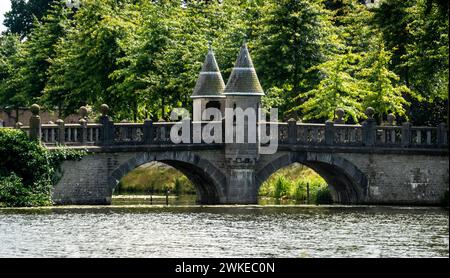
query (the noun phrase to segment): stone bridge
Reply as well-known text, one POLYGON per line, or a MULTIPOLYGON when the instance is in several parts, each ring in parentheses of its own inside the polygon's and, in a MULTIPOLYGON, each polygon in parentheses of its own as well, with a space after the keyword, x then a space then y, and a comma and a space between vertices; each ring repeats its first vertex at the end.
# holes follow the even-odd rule
MULTIPOLYGON (((439 203, 444 193, 448 191, 449 171, 447 129, 444 124, 437 127, 415 127, 408 123, 398 126, 391 124, 378 126, 371 116, 361 125, 351 125, 328 122, 324 124, 299 123, 293 120, 283 123, 259 122, 268 126, 277 124, 278 150, 273 154, 260 154, 251 151, 250 144, 207 143, 203 142, 173 144, 170 138, 170 130, 177 122, 154 122, 147 120, 142 123, 113 123, 108 115, 108 110, 105 104, 100 123, 88 123, 82 113, 78 124, 66 124, 61 120, 56 123, 41 124, 36 106, 29 126, 21 126, 32 138, 39 138, 45 146, 51 149, 58 148, 62 145, 68 148, 86 149, 89 154, 79 161, 67 161, 63 163, 61 177, 53 192, 53 199, 56 204, 110 204, 112 195, 122 177, 140 165, 154 161, 158 161, 174 167, 186 175, 196 187, 199 204, 255 204, 260 186, 271 174, 284 167, 297 162, 312 168, 326 180, 332 190, 333 197, 336 202, 346 204, 411 204, 430 205, 439 203)), ((197 124, 203 129, 208 122, 190 122, 191 126, 197 124)), ((224 126, 223 122, 215 123, 224 126)))
POLYGON ((197 188, 198 202, 204 204, 256 204, 259 186, 272 174, 287 165, 297 162, 312 168, 324 178, 332 189, 335 202, 350 204, 437 204, 448 189, 449 175, 448 146, 448 130, 444 123, 437 127, 418 127, 406 122, 399 126, 394 125, 394 116, 390 114, 386 125, 377 126, 372 108, 366 109, 367 120, 360 125, 344 125, 344 110, 336 109, 337 119, 323 124, 298 123, 294 119, 284 123, 276 121, 266 122, 260 116, 251 124, 248 115, 239 131, 259 139, 255 142, 233 143, 223 137, 236 132, 237 116, 227 122, 227 111, 248 110, 258 111, 261 106, 261 96, 265 95, 260 84, 247 47, 244 42, 226 86, 223 80, 213 52, 210 47, 192 95, 193 103, 193 120, 186 123, 190 130, 186 133, 189 140, 174 145, 169 134, 176 122, 154 122, 147 120, 142 123, 114 123, 110 118, 108 105, 102 105, 102 114, 99 123, 91 123, 86 119, 87 109, 80 109, 80 119, 78 124, 65 124, 61 119, 55 123, 41 124, 38 105, 32 105, 32 115, 29 127, 20 127, 30 133, 30 137, 40 139, 49 149, 61 146, 87 149, 89 154, 80 161, 66 161, 62 167, 62 178, 53 190, 53 199, 56 204, 110 204, 113 192, 122 177, 135 168, 148 162, 157 161, 171 165, 186 175, 197 188), (275 153, 263 154, 260 150, 261 135, 274 139, 279 144, 275 153), (223 133, 214 133, 218 139, 213 145, 198 135, 214 124, 223 133), (258 127, 265 127, 265 132, 255 134, 258 127), (217 113, 208 113, 213 107, 217 113))

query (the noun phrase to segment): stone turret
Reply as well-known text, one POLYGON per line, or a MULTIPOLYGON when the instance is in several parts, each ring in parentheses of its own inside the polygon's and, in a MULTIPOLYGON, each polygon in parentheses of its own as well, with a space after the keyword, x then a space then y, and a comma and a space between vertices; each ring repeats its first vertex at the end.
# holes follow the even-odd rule
POLYGON ((232 203, 256 203, 255 185, 256 183, 255 166, 259 158, 259 148, 257 132, 258 110, 260 108, 261 98, 264 94, 251 59, 246 43, 244 43, 240 49, 239 54, 224 91, 226 98, 226 104, 225 106, 227 110, 235 109, 235 113, 231 114, 227 111, 225 125, 226 138, 233 138, 232 142, 226 142, 225 149, 225 157, 227 165, 227 183, 228 201, 232 203), (241 108, 244 114, 239 116, 236 110, 240 111, 241 108), (238 137, 243 138, 243 142, 240 143, 238 137))
MULTIPOLYGON (((225 85, 213 52, 211 46, 210 45, 201 71, 192 95, 190 96, 193 100, 193 121, 210 120, 209 118, 202 117, 202 112, 208 108, 218 108, 224 115, 225 97, 223 94, 225 87, 225 85)), ((220 118, 216 118, 216 120, 221 120, 220 118)))
POLYGON ((229 96, 259 97, 265 95, 259 81, 251 58, 246 43, 241 46, 240 52, 230 76, 226 86, 224 94, 228 97, 229 96))

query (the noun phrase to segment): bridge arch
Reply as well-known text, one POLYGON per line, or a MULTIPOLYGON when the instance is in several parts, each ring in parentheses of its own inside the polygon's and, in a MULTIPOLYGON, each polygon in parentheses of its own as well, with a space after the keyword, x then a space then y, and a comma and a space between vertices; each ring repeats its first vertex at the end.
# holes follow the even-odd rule
POLYGON ((257 189, 259 189, 263 182, 267 180, 271 175, 280 169, 297 162, 311 168, 324 178, 328 185, 334 189, 334 194, 335 201, 345 204, 354 204, 363 203, 368 198, 368 180, 365 174, 349 161, 334 153, 308 152, 292 152, 273 159, 263 167, 256 173, 257 183, 257 189))
POLYGON ((226 183, 225 175, 210 162, 198 155, 187 151, 183 151, 169 152, 165 151, 163 152, 146 152, 137 154, 136 156, 124 162, 109 175, 108 182, 109 187, 112 193, 122 178, 131 171, 144 164, 154 161, 164 163, 175 168, 184 174, 194 185, 197 191, 197 201, 201 204, 216 204, 225 199, 224 192, 224 186, 226 183))

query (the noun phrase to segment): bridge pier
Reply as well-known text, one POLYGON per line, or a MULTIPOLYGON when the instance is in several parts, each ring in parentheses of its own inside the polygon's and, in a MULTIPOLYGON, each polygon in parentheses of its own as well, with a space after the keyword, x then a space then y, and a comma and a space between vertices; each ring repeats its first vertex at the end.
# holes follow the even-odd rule
POLYGON ((257 204, 258 189, 256 185, 255 176, 255 169, 245 168, 241 169, 233 168, 228 171, 227 179, 226 196, 227 194, 226 204, 257 204))

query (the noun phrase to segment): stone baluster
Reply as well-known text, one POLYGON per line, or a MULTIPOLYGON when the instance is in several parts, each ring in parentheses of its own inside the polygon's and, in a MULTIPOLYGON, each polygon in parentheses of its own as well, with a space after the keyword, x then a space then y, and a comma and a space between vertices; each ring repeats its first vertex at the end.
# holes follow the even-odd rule
POLYGON ((406 122, 402 124, 402 133, 401 143, 403 147, 407 147, 410 145, 411 141, 411 124, 410 122, 406 122))
POLYGON ((65 125, 64 120, 60 119, 59 118, 56 122, 56 123, 58 126, 58 143, 62 145, 65 144, 65 125))
POLYGON ((416 144, 420 145, 421 143, 422 145, 422 134, 421 130, 417 129, 416 132, 416 144))
POLYGON ((295 119, 292 118, 288 120, 288 143, 291 144, 296 144, 297 142, 297 123, 295 119))
POLYGON ((102 104, 100 108, 102 115, 100 118, 100 123, 102 124, 103 134, 103 145, 108 145, 112 144, 114 137, 114 126, 108 115, 109 109, 108 105, 104 104, 102 104))
POLYGON ((326 145, 333 145, 335 140, 334 139, 335 133, 334 122, 330 120, 327 120, 325 123, 325 141, 326 145))
POLYGON ((34 104, 29 108, 32 113, 29 126, 30 126, 30 131, 29 135, 31 139, 36 140, 41 140, 42 133, 41 124, 41 120, 39 114, 40 110, 40 106, 36 104, 34 104))
POLYGON ((371 107, 368 107, 366 110, 365 114, 366 114, 368 118, 364 122, 362 126, 363 138, 363 144, 367 146, 374 146, 376 142, 376 120, 373 118, 375 110, 371 107))
POLYGON ((427 130, 426 133, 426 143, 427 145, 431 145, 432 144, 431 141, 431 137, 432 133, 431 130, 427 130))

